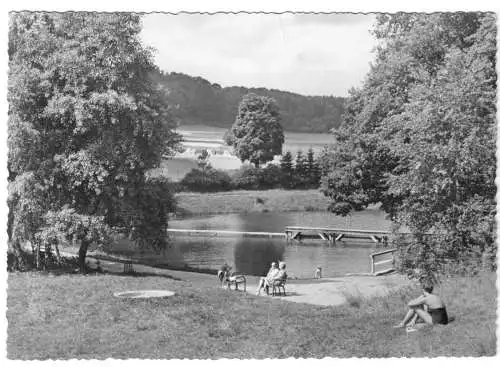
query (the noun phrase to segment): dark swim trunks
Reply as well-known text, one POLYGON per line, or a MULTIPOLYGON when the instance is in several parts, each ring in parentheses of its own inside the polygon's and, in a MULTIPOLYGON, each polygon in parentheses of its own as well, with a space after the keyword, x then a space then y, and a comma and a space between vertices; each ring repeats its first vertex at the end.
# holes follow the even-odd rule
POLYGON ((448 324, 448 316, 446 310, 446 308, 439 308, 435 309, 429 309, 428 311, 432 318, 433 325, 434 324, 441 324, 445 325, 448 324))

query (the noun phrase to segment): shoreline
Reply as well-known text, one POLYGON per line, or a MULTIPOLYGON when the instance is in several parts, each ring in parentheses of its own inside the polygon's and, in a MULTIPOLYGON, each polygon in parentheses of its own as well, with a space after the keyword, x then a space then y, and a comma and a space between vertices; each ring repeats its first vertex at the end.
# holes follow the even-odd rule
MULTIPOLYGON (((336 276, 318 279, 308 278, 289 278, 286 285, 286 296, 267 296, 262 291, 260 296, 283 301, 321 306, 340 306, 355 298, 366 299, 386 295, 401 288, 410 286, 414 283, 399 273, 394 273, 389 275, 379 276, 353 275, 347 276, 336 276)), ((166 276, 176 280, 188 282, 195 286, 205 288, 218 288, 220 284, 216 275, 216 271, 194 271, 165 266, 153 266, 133 261, 136 276, 166 276)), ((90 254, 87 259, 91 259, 94 267, 98 259, 103 270, 118 275, 123 267, 121 263, 108 259, 102 259, 90 254)), ((246 293, 253 296, 255 295, 260 276, 246 275, 246 293)))
MULTIPOLYGON (((273 296, 269 298, 299 303, 310 304, 320 306, 339 306, 354 298, 360 298, 365 299, 385 295, 414 283, 399 273, 393 273, 380 276, 370 276, 359 274, 332 276, 319 279, 290 277, 286 285, 286 296, 273 296)), ((217 270, 147 264, 121 256, 114 256, 95 252, 88 254, 86 260, 90 269, 95 270, 99 267, 101 273, 119 276, 123 275, 124 263, 132 263, 135 271, 131 276, 164 276, 175 280, 188 282, 199 287, 206 288, 221 287, 217 275, 217 270)), ((245 275, 246 281, 246 294, 255 295, 260 276, 250 275, 245 275)), ((76 253, 62 251, 61 255, 65 257, 75 257, 76 253)), ((261 291, 261 296, 267 296, 261 291)))

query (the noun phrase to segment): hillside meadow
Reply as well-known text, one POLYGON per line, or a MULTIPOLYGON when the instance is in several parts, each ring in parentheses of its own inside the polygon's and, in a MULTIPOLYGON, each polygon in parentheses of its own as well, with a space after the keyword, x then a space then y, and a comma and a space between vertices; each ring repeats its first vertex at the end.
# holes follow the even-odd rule
POLYGON ((9 273, 7 303, 7 358, 20 360, 133 358, 150 359, 193 358, 204 359, 231 358, 258 358, 388 357, 493 356, 496 352, 496 300, 495 273, 487 273, 475 278, 457 278, 445 280, 437 291, 446 300, 450 315, 456 319, 447 326, 435 326, 411 333, 391 327, 404 316, 406 303, 420 292, 414 287, 403 288, 382 297, 368 299, 359 294, 350 295, 343 306, 317 306, 284 301, 219 288, 216 282, 190 282, 167 276, 99 274, 88 275, 33 273, 9 273), (166 289, 176 292, 175 296, 167 298, 139 299, 121 299, 113 297, 113 292, 140 289, 166 289))
POLYGON ((290 190, 274 189, 272 190, 240 190, 227 192, 209 193, 202 193, 182 192, 175 195, 177 202, 177 214, 184 215, 199 215, 216 214, 239 213, 264 212, 312 211, 326 211, 328 206, 328 201, 322 193, 317 190, 290 190))

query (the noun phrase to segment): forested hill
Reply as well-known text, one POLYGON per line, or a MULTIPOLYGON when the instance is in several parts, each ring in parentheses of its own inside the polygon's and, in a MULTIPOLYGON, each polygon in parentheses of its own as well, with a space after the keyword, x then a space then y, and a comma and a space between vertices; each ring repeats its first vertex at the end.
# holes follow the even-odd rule
POLYGON ((278 90, 262 88, 229 87, 223 88, 219 85, 208 81, 200 77, 194 77, 180 73, 161 73, 155 76, 161 84, 169 90, 169 101, 174 115, 181 125, 201 124, 205 125, 229 128, 234 122, 238 106, 243 96, 250 92, 274 98, 278 103, 282 118, 281 124, 286 131, 315 132, 327 132, 333 128, 337 128, 340 124, 340 117, 343 112, 344 98, 327 96, 306 96, 278 90))

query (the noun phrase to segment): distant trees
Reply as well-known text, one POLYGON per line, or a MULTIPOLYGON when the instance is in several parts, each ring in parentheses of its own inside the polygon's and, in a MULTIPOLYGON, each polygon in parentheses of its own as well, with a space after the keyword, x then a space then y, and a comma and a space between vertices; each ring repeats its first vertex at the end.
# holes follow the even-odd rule
POLYGON ((301 189, 306 188, 318 188, 320 178, 318 164, 314 156, 314 152, 311 147, 308 151, 307 156, 304 156, 301 150, 298 150, 296 154, 295 160, 293 160, 292 155, 290 151, 285 152, 282 157, 280 162, 280 166, 282 174, 282 187, 287 188, 301 189))
POLYGON ((319 187, 319 172, 318 168, 319 164, 314 157, 314 153, 312 149, 308 152, 307 161, 302 153, 298 154, 299 158, 299 169, 297 169, 297 158, 294 162, 291 152, 286 152, 282 157, 279 165, 269 163, 264 167, 254 167, 250 165, 245 165, 236 171, 230 172, 215 169, 207 165, 191 170, 183 179, 180 183, 180 190, 185 190, 199 192, 228 191, 232 189, 236 190, 240 189, 247 190, 263 190, 280 188, 289 189, 307 189, 319 187))
POLYGON ((495 102, 497 75, 495 70, 496 36, 495 16, 491 14, 469 13, 442 13, 438 14, 399 14, 378 16, 374 35, 384 42, 378 47, 376 60, 363 86, 350 92, 342 127, 335 134, 337 144, 325 159, 329 167, 322 179, 321 189, 331 200, 330 210, 342 215, 365 208, 368 204, 380 202, 396 223, 406 226, 412 233, 408 246, 401 247, 402 268, 420 268, 427 273, 478 268, 474 264, 482 260, 494 267, 496 248, 494 239, 495 217, 495 169, 496 107, 495 102))
POLYGON ((201 192, 208 192, 227 191, 232 188, 231 177, 226 172, 209 167, 204 169, 194 169, 187 173, 180 183, 183 189, 190 191, 201 192))
POLYGON ((287 151, 282 155, 280 163, 280 167, 282 174, 282 184, 284 188, 293 188, 294 186, 294 181, 293 183, 294 176, 294 172, 293 159, 292 155, 290 151, 287 151))
POLYGON ((320 169, 319 164, 316 160, 314 156, 314 152, 312 148, 309 148, 305 164, 305 177, 307 177, 308 181, 308 183, 314 187, 318 186, 321 174, 320 176, 320 169))
POLYGON ((307 171, 306 158, 301 150, 298 150, 296 154, 295 161, 295 175, 307 181, 307 171))
POLYGON ((231 178, 226 172, 212 168, 208 160, 209 156, 208 150, 203 149, 197 160, 198 168, 193 169, 184 176, 180 183, 183 188, 190 191, 205 192, 227 191, 231 189, 231 178))
POLYGON ((158 165, 162 157, 176 149, 179 137, 169 129, 172 125, 164 92, 150 77, 157 71, 150 52, 139 41, 140 17, 132 14, 64 13, 11 13, 9 29, 8 147, 9 191, 9 240, 14 249, 18 249, 20 244, 29 242, 37 247, 43 242, 57 246, 71 240, 80 246, 79 261, 83 268, 88 243, 104 237, 111 227, 121 226, 134 237, 164 242, 168 208, 172 203, 166 186, 162 183, 148 181, 144 172, 158 165), (158 192, 159 186, 165 192, 159 197, 158 192))
POLYGON ((250 93, 243 97, 238 109, 236 120, 231 128, 224 137, 227 144, 233 147, 235 154, 242 162, 248 161, 258 167, 262 164, 273 160, 274 156, 281 154, 284 140, 283 128, 280 123, 280 116, 278 107, 276 103, 273 99, 250 93))
POLYGON ((320 132, 328 132, 333 128, 337 128, 340 124, 341 116, 344 111, 343 105, 345 98, 330 96, 305 96, 289 92, 263 88, 228 87, 222 88, 218 84, 210 82, 202 78, 175 72, 168 73, 160 72, 155 74, 155 80, 169 90, 168 101, 174 118, 186 125, 193 124, 199 124, 229 128, 232 124, 238 109, 238 105, 244 96, 251 93, 273 98, 280 108, 281 124, 285 131, 320 132))

